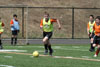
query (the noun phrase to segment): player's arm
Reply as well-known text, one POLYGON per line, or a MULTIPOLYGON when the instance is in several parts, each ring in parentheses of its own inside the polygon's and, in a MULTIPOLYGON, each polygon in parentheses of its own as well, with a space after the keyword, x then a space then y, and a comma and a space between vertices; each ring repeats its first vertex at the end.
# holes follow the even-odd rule
POLYGON ((94 24, 92 33, 96 32, 95 31, 95 26, 94 24))
POLYGON ((95 31, 95 25, 94 23, 93 28, 92 35, 95 31))
POLYGON ((43 19, 41 19, 40 25, 40 29, 44 28, 43 27, 43 19))
POLYGON ((57 20, 58 28, 61 29, 61 25, 58 19, 57 20))
POLYGON ((13 26, 13 20, 11 20, 10 25, 12 28, 13 26))
POLYGON ((90 35, 89 30, 89 24, 87 24, 87 34, 90 35))
POLYGON ((11 20, 10 24, 11 28, 15 28, 14 25, 13 20, 11 20))
POLYGON ((58 29, 61 29, 61 25, 58 19, 51 19, 51 22, 57 22, 58 26, 58 29))

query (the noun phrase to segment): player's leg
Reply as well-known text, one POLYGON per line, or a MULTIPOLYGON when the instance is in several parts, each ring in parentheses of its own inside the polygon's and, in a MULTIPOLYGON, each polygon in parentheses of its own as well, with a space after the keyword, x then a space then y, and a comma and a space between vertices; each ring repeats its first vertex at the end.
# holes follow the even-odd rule
POLYGON ((14 37, 14 35, 12 35, 11 40, 11 45, 13 45, 14 37))
POLYGON ((0 49, 3 49, 1 38, 1 33, 0 36, 0 49))
POLYGON ((13 44, 16 45, 17 43, 17 31, 15 31, 17 30, 13 31, 13 44))
POLYGON ((47 55, 48 51, 48 42, 47 44, 48 37, 46 35, 43 39, 44 46, 45 50, 45 53, 43 54, 47 55))
POLYGON ((93 47, 93 42, 95 35, 96 34, 92 33, 91 40, 91 45, 92 43, 91 49, 92 47, 93 51, 95 51, 95 47, 93 47))
MULTIPOLYGON (((96 47, 98 43, 97 36, 94 36, 93 41, 93 47, 95 48, 96 47)), ((94 56, 95 56, 95 55, 94 54, 94 56)))
MULTIPOLYGON (((91 45, 91 37, 90 34, 92 33, 89 33, 90 45, 91 45)), ((91 52, 91 47, 90 47, 89 51, 91 52)))
POLYGON ((51 46, 51 44, 48 39, 48 45, 49 51, 49 55, 52 56, 53 50, 51 46))
POLYGON ((95 51, 95 47, 93 47, 93 38, 91 38, 91 46, 90 50, 91 52, 95 51))
POLYGON ((12 31, 11 41, 11 45, 13 45, 14 37, 14 31, 12 31))
POLYGON ((94 49, 93 44, 94 34, 93 32, 90 38, 91 40, 91 44, 90 42, 91 46, 89 50, 90 51, 92 52, 95 51, 95 47, 94 49))
POLYGON ((99 49, 100 46, 99 43, 100 45, 100 37, 96 36, 95 35, 93 42, 93 44, 94 42, 93 47, 96 47, 97 45, 97 49, 95 53, 94 57, 97 57, 99 52, 100 47, 99 49))
POLYGON ((15 45, 17 44, 17 35, 15 35, 14 39, 15 38, 14 46, 15 45))
POLYGON ((94 57, 97 57, 99 53, 100 49, 100 44, 99 46, 98 44, 97 49, 95 53, 94 57))
POLYGON ((98 40, 97 50, 94 56, 95 57, 97 57, 99 53, 100 49, 100 37, 98 37, 97 42, 98 40))
MULTIPOLYGON (((97 49, 95 54, 94 57, 97 57, 98 49, 97 49)), ((93 44, 93 47, 96 47, 97 44, 93 44)))
POLYGON ((49 41, 52 36, 52 32, 48 32, 47 37, 48 35, 48 41, 47 39, 48 44, 49 54, 50 55, 52 56, 53 50, 51 46, 51 45, 50 41, 49 41))
POLYGON ((15 33, 15 46, 17 43, 17 38, 19 30, 16 30, 15 33))

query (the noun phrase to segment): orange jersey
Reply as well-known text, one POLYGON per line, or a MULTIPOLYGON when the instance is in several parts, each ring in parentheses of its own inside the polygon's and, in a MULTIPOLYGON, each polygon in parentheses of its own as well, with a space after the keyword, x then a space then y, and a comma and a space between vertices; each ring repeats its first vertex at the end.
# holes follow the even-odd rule
MULTIPOLYGON (((10 24, 14 24, 13 19, 12 19, 10 23, 10 24)), ((18 21, 17 19, 16 21, 18 21)))
POLYGON ((97 25, 95 22, 93 29, 95 31, 95 35, 96 35, 100 34, 100 25, 97 25))
POLYGON ((88 30, 90 27, 88 22, 87 27, 88 30))
MULTIPOLYGON (((55 19, 50 19, 51 23, 56 22, 58 21, 55 19)), ((41 19, 40 27, 43 26, 43 19, 41 19)))
POLYGON ((12 19, 10 23, 10 24, 14 24, 12 19))

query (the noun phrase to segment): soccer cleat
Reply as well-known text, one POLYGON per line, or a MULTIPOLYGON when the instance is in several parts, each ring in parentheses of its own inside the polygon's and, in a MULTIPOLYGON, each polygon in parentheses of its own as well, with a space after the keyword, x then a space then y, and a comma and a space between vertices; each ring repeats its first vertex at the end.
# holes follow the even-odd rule
POLYGON ((50 57, 51 55, 52 57, 53 51, 52 49, 49 53, 50 57))
POLYGON ((11 42, 11 45, 13 45, 13 42, 11 42))
POLYGON ((48 54, 48 50, 45 50, 44 55, 47 55, 48 54))
POLYGON ((16 43, 15 41, 14 46, 16 46, 17 42, 16 43))
POLYGON ((90 47, 89 51, 92 52, 96 51, 94 50, 96 49, 91 49, 90 47))
POLYGON ((95 57, 97 57, 96 53, 94 56, 95 57))
POLYGON ((48 54, 51 56, 52 56, 52 53, 48 54))
POLYGON ((3 49, 2 43, 0 43, 0 49, 3 49))
POLYGON ((3 47, 4 46, 0 45, 0 49, 3 49, 3 47))

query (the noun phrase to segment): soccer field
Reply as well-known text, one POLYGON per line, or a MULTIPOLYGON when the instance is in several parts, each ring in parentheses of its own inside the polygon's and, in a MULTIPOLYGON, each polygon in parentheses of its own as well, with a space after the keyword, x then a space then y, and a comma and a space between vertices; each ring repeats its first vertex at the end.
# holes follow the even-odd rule
POLYGON ((94 53, 95 52, 91 52, 87 51, 89 50, 89 45, 54 45, 52 46, 54 50, 54 52, 53 57, 47 56, 45 56, 43 55, 44 51, 43 45, 36 45, 20 46, 9 46, 5 45, 3 50, 0 50, 0 67, 99 67, 100 65, 100 54, 99 56, 95 58, 93 57, 94 53), (32 55, 33 51, 38 51, 40 55, 38 58, 34 58, 32 55))

